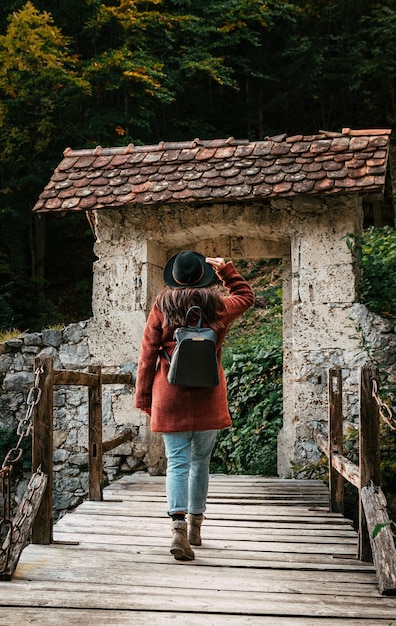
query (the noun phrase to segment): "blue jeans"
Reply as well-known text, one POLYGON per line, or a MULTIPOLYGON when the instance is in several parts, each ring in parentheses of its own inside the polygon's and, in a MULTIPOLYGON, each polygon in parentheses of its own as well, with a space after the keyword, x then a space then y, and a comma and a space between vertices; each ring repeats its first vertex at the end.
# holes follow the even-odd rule
POLYGON ((179 432, 163 433, 167 462, 166 488, 168 505, 168 514, 171 515, 177 512, 184 512, 194 514, 201 514, 205 511, 209 480, 209 465, 218 430, 208 430, 207 431, 179 432))

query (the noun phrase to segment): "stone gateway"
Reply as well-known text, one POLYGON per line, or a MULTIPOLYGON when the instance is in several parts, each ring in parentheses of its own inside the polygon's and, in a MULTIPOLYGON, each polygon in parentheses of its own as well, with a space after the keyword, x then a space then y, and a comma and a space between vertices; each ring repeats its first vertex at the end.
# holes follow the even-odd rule
MULTIPOLYGON (((167 258, 186 247, 206 255, 237 259, 279 258, 283 263, 284 422, 279 438, 278 467, 280 476, 290 476, 292 462, 314 460, 317 450, 312 438, 312 424, 327 419, 327 370, 334 366, 342 366, 345 379, 345 415, 353 421, 356 404, 356 368, 366 363, 369 358, 359 330, 362 311, 357 292, 358 268, 345 240, 348 233, 359 235, 366 224, 394 224, 388 156, 391 130, 344 130, 340 133, 320 131, 317 135, 288 137, 284 135, 254 142, 233 139, 183 142, 86 150, 67 150, 34 208, 34 213, 85 211, 96 237, 93 292, 93 315, 86 328, 91 359, 123 369, 127 363, 136 362, 146 316, 156 294, 162 287, 162 269, 167 258)), ((113 411, 117 412, 116 423, 141 423, 142 415, 134 409, 130 396, 119 396, 113 411)), ((156 439, 148 434, 148 448, 156 449, 156 439)), ((153 453, 152 469, 157 462, 153 453)))

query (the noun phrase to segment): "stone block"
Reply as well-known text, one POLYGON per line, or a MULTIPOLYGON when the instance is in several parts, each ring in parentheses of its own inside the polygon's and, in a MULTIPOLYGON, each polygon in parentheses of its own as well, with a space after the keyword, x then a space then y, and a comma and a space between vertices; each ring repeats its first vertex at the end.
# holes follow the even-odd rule
POLYGON ((7 341, 5 343, 8 349, 13 350, 18 350, 22 347, 23 343, 23 340, 18 338, 14 338, 7 341))
MULTIPOLYGON (((8 371, 10 368, 13 362, 13 360, 12 356, 8 353, 4 354, 0 354, 0 373, 4 373, 8 371)), ((4 344, 0 344, 0 346, 2 345, 4 344)))
POLYGON ((66 449, 54 449, 53 458, 54 464, 58 464, 65 463, 69 457, 69 453, 66 449))
POLYGON ((42 343, 47 346, 58 347, 62 342, 62 331, 53 329, 46 329, 42 331, 42 343))
POLYGON ((294 306, 293 311, 293 347, 294 351, 303 351, 334 350, 338 348, 345 350, 352 350, 357 349, 359 342, 358 334, 355 323, 351 318, 353 309, 349 306, 326 304, 318 305, 305 303, 294 306))
MULTIPOLYGON (((76 344, 80 342, 86 334, 84 327, 79 323, 74 323, 66 327, 63 331, 63 340, 69 344, 76 344)), ((61 337, 62 339, 62 332, 61 337)))
POLYGON ((18 371, 20 372, 10 373, 6 374, 3 384, 4 389, 11 391, 18 391, 25 390, 32 386, 34 382, 34 376, 33 372, 18 371))
POLYGON ((91 357, 88 345, 88 343, 81 343, 77 345, 69 344, 61 344, 59 351, 59 358, 63 369, 80 370, 86 367, 90 362, 91 357))
POLYGON ((24 333, 19 337, 23 339, 23 343, 27 346, 41 346, 43 343, 43 338, 42 333, 24 333))
POLYGON ((302 269, 292 279, 298 283, 298 301, 303 303, 307 302, 328 304, 329 303, 348 303, 353 304, 356 298, 355 275, 353 268, 351 264, 343 265, 329 265, 325 267, 302 269))

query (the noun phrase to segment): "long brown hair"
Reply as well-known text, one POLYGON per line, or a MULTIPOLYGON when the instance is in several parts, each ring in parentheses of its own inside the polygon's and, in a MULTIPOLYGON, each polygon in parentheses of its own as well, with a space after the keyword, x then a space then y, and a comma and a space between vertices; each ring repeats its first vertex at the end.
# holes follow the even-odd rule
POLYGON ((173 288, 167 287, 159 293, 156 299, 156 304, 163 314, 164 318, 163 324, 163 328, 168 327, 172 329, 184 325, 187 311, 191 306, 200 306, 204 313, 206 322, 216 331, 223 326, 222 321, 222 315, 225 310, 223 299, 220 293, 216 288, 206 287, 195 288, 191 287, 181 288, 173 288))

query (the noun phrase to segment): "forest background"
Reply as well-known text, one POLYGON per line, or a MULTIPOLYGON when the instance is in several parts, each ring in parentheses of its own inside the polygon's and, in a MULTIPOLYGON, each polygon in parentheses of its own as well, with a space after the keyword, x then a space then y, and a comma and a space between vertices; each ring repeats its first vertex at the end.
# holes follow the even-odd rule
POLYGON ((48 324, 67 323, 90 317, 93 237, 83 214, 63 217, 33 216, 31 210, 67 147, 75 149, 184 140, 234 137, 255 140, 279 134, 311 134, 323 130, 393 127, 396 117, 396 0, 271 0, 81 0, 24 2, 19 0, 0 0, 0 331, 12 328, 39 330, 48 324))
MULTIPOLYGON (((61 217, 32 215, 32 208, 68 146, 74 149, 189 140, 233 137, 259 140, 279 134, 314 134, 321 130, 339 131, 343 128, 393 128, 396 118, 396 0, 271 0, 62 0, 42 1, 0 0, 0 333, 15 328, 32 332, 56 324, 63 325, 91 317, 93 236, 83 213, 61 217)), ((248 330, 243 341, 237 331, 231 338, 232 348, 225 356, 232 409, 239 417, 232 432, 219 442, 213 462, 218 470, 273 474, 276 463, 276 436, 281 424, 281 266, 269 261, 242 267, 256 289, 256 306, 240 330, 248 330)), ((396 231, 388 229, 380 233, 371 230, 359 244, 365 270, 361 299, 377 312, 396 315, 396 231)))

